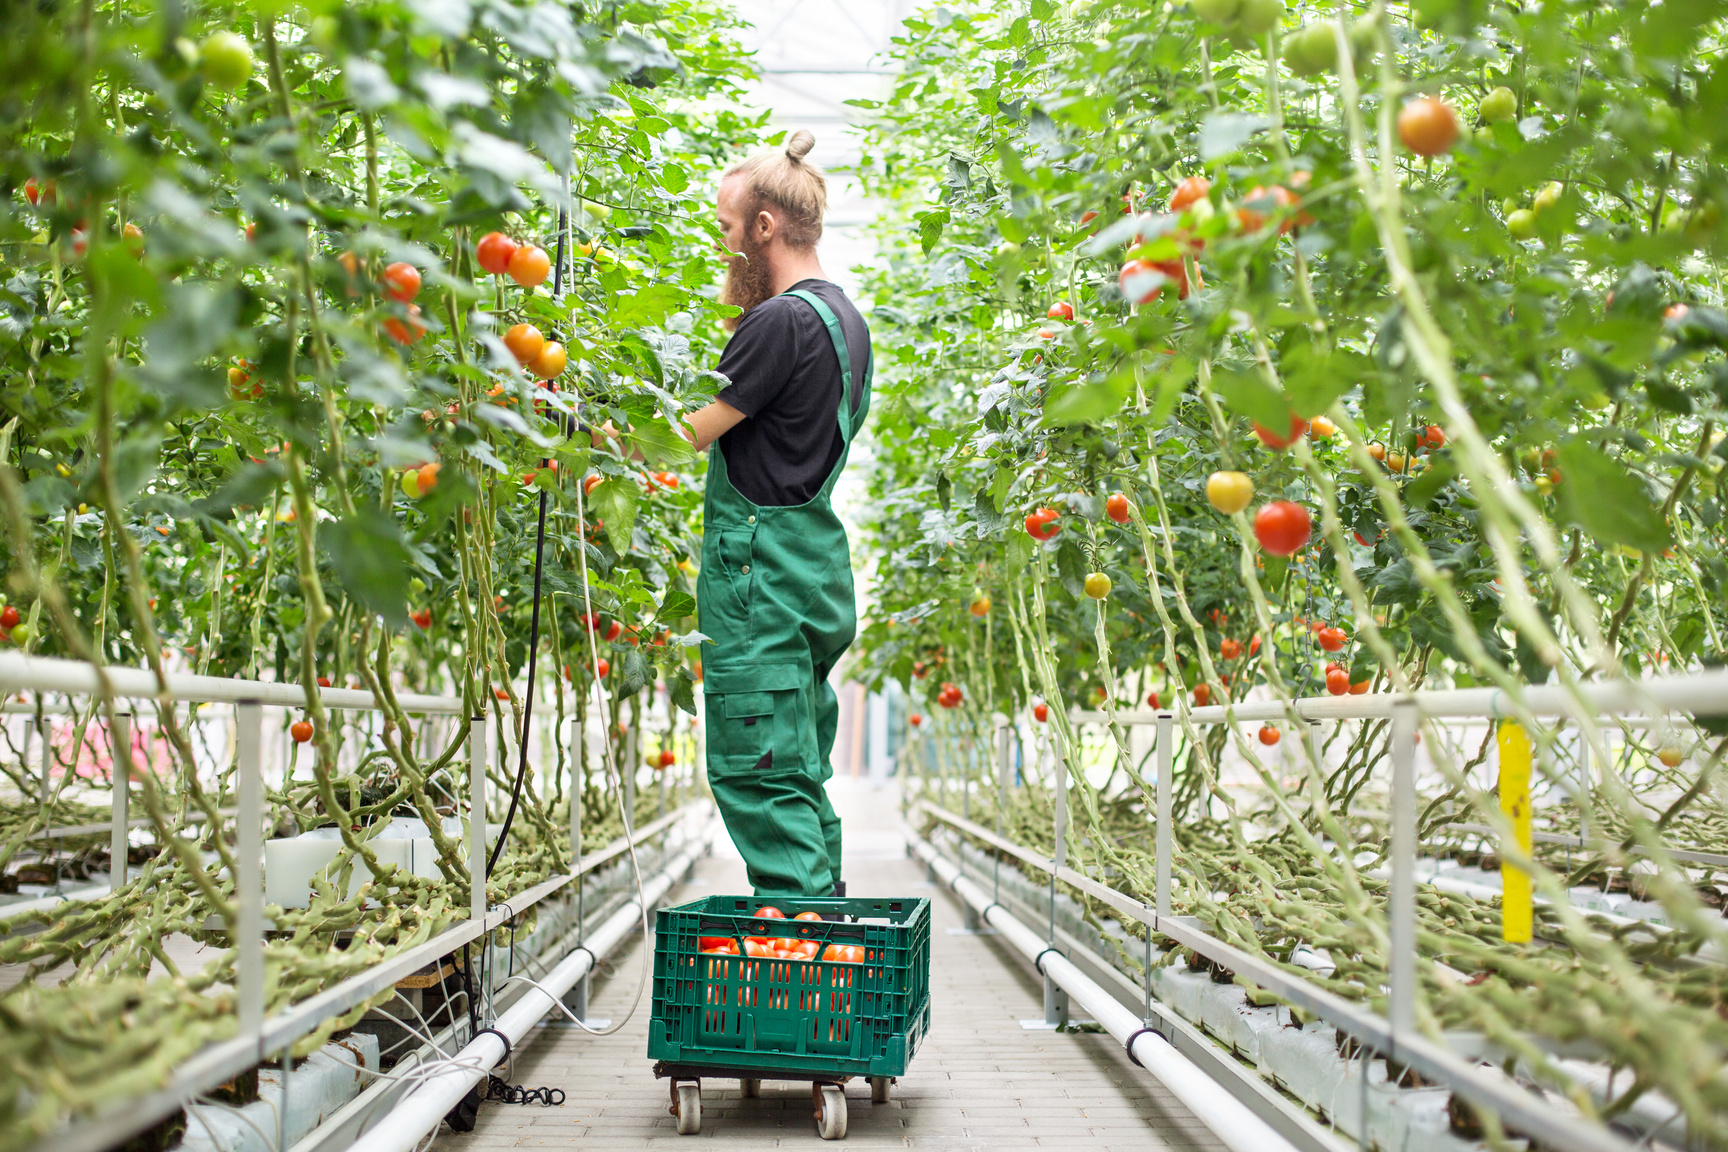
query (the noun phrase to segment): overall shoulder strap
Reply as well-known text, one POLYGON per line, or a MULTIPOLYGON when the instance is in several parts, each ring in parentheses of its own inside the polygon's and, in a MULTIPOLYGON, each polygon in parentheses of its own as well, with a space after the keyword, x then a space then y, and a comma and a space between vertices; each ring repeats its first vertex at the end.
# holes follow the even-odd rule
POLYGON ((855 414, 852 409, 851 399, 853 388, 851 365, 847 344, 839 319, 830 307, 811 291, 794 289, 786 294, 803 300, 812 306, 828 332, 839 362, 842 384, 841 402, 838 406, 838 415, 843 441, 850 443, 856 428, 861 425, 869 405, 869 383, 873 368, 873 356, 867 363, 862 400, 855 414))

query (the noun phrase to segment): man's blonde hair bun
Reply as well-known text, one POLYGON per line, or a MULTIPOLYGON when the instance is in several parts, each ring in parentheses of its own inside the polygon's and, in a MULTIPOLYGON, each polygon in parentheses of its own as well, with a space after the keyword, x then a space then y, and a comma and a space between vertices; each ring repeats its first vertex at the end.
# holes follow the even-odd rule
POLYGON ((726 172, 726 177, 747 176, 752 216, 763 207, 774 209, 779 233, 793 247, 812 248, 821 238, 823 217, 826 207, 826 185, 822 168, 806 159, 816 140, 810 131, 801 129, 792 133, 781 150, 762 153, 744 160, 726 172))

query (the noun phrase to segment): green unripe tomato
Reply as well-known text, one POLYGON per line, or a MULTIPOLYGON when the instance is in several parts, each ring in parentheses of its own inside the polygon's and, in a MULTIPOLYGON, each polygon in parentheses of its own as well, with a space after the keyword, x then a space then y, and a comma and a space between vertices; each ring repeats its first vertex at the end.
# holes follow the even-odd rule
POLYGON ((14 643, 21 647, 27 644, 33 634, 30 624, 26 622, 22 622, 12 629, 11 635, 14 643))
POLYGON ((1108 597, 1112 588, 1111 578, 1107 574, 1100 572, 1092 572, 1085 577, 1084 589, 1087 596, 1095 600, 1102 600, 1108 597))
POLYGON ((1208 22, 1228 28, 1234 24, 1243 5, 1243 0, 1192 0, 1191 7, 1197 17, 1208 22))
POLYGON ((1541 188, 1533 198, 1533 208, 1538 212, 1553 208, 1559 201, 1565 189, 1559 181, 1550 181, 1541 188))
POLYGON ((235 89, 249 81, 254 74, 255 62, 250 44, 242 37, 232 31, 218 31, 210 35, 201 46, 200 67, 206 81, 219 88, 235 89))
POLYGON ((1536 234, 1536 215, 1531 209, 1518 209, 1506 215, 1506 224, 1508 232, 1514 239, 1522 240, 1530 238, 1536 234))
POLYGON ((1286 66, 1297 76, 1314 76, 1335 67, 1337 57, 1334 26, 1328 21, 1309 25, 1292 34, 1285 42, 1283 60, 1286 66))
POLYGON ((1238 17, 1238 26, 1248 34, 1256 37, 1265 35, 1278 25, 1284 13, 1284 5, 1282 0, 1243 0, 1238 17))
POLYGON ((1495 88, 1480 99, 1477 111, 1482 121, 1490 124, 1512 119, 1516 115, 1517 107, 1517 96, 1507 87, 1502 86, 1495 88))

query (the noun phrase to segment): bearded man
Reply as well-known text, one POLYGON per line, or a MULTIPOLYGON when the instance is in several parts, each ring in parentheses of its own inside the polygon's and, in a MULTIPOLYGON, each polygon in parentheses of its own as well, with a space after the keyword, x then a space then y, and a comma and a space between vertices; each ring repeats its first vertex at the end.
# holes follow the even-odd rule
POLYGON ((839 709, 828 676, 857 633, 848 539, 830 501, 854 436, 868 414, 872 360, 869 329, 843 291, 827 279, 815 253, 827 201, 822 170, 806 159, 815 140, 800 130, 777 152, 751 158, 726 172, 717 195, 717 217, 731 259, 722 300, 741 309, 717 368, 729 381, 716 400, 690 417, 695 445, 709 451, 702 564, 698 583, 699 629, 715 643, 704 657, 706 764, 711 789, 758 896, 843 896, 840 823, 825 794, 839 709))

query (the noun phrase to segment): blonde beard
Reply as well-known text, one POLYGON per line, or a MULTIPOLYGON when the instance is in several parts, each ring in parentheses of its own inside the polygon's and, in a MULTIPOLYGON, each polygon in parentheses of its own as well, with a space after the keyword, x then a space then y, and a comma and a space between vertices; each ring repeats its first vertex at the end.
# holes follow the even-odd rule
POLYGON ((733 332, 744 315, 774 295, 770 275, 762 249, 746 238, 741 252, 731 258, 727 267, 727 275, 720 294, 720 302, 738 307, 740 315, 723 319, 722 324, 726 331, 733 332))

